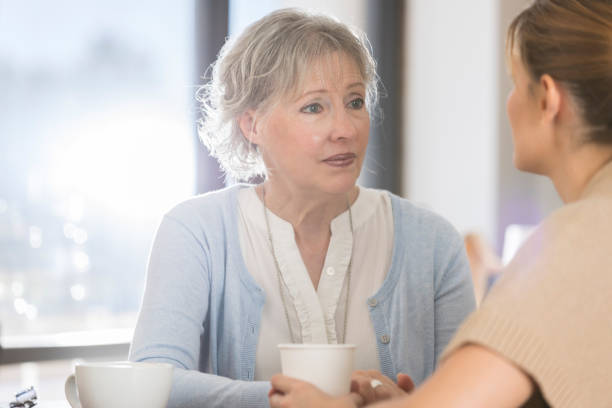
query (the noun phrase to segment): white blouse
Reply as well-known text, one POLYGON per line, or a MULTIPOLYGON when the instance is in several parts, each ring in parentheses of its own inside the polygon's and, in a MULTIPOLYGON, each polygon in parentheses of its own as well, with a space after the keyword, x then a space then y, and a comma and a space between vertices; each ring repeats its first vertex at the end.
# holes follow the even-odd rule
MULTIPOLYGON (((349 261, 352 256, 350 290, 345 343, 357 344, 355 369, 380 369, 373 326, 370 320, 366 300, 380 288, 390 267, 393 245, 393 218, 390 198, 388 192, 360 187, 358 198, 351 207, 354 234, 351 234, 348 211, 342 213, 331 221, 331 237, 318 287, 314 288, 296 243, 292 225, 269 211, 268 215, 275 252, 283 282, 282 289, 293 334, 298 342, 311 343, 342 343, 344 325, 347 283, 346 276, 349 261)), ((266 296, 260 327, 255 366, 255 380, 268 380, 274 374, 281 372, 280 357, 276 344, 292 342, 279 287, 278 274, 268 237, 263 204, 252 187, 239 191, 239 207, 240 211, 239 232, 241 249, 247 268, 266 296)))

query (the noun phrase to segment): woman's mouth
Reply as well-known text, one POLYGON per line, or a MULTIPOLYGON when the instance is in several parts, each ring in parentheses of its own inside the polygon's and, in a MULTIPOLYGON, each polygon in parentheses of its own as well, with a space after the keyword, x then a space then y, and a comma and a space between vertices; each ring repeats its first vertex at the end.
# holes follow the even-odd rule
POLYGON ((346 167, 352 165, 356 158, 356 156, 354 153, 344 153, 331 156, 323 160, 323 162, 331 166, 336 167, 346 167))

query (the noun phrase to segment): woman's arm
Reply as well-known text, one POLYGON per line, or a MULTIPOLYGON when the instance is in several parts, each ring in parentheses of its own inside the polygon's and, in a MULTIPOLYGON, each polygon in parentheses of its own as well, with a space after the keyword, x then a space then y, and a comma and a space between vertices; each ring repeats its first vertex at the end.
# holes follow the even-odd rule
MULTIPOLYGON (((144 297, 130 351, 130 361, 165 362, 175 365, 173 384, 168 406, 185 408, 212 407, 267 407, 268 382, 241 381, 198 371, 206 369, 201 366, 201 355, 202 341, 206 342, 210 325, 208 321, 211 284, 209 275, 210 261, 210 251, 207 244, 185 219, 194 218, 190 213, 166 216, 159 227, 150 257, 144 297)), ((214 351, 202 350, 203 354, 214 351)))
MULTIPOLYGON (((455 351, 425 383, 409 396, 373 405, 372 408, 402 408, 425 407, 468 408, 487 408, 491 407, 502 408, 518 407, 527 401, 534 389, 533 383, 527 375, 512 363, 495 353, 481 346, 475 345, 467 345, 455 351)), ((334 399, 307 383, 278 375, 271 379, 273 389, 270 396, 271 408, 296 408, 309 406, 326 407, 358 407, 360 402, 357 395, 334 399)))
POLYGON ((518 407, 525 403, 533 392, 534 386, 530 378, 519 368, 509 361, 487 348, 477 345, 466 345, 451 354, 431 377, 412 394, 405 398, 374 405, 377 408, 445 407, 460 408, 518 407))

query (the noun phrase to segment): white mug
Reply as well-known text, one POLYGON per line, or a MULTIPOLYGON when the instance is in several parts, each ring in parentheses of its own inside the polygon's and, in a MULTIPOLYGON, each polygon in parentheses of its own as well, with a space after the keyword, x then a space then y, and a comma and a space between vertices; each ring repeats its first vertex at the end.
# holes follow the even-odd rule
POLYGON ((173 365, 164 363, 140 363, 121 361, 115 362, 81 363, 75 367, 75 373, 69 376, 65 383, 65 391, 66 397, 72 408, 132 408, 136 407, 159 408, 166 408, 172 384, 173 365))
POLYGON ((279 344, 282 372, 285 375, 312 383, 323 391, 333 396, 341 396, 350 393, 350 379, 354 364, 354 353, 356 346, 352 344, 279 344))

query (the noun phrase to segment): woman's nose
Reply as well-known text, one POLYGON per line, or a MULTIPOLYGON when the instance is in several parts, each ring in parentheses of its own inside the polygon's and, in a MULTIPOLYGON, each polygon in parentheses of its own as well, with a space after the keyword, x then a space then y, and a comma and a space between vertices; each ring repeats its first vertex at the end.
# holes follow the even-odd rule
POLYGON ((333 140, 346 139, 351 139, 356 137, 357 133, 357 128, 355 122, 354 124, 355 118, 351 117, 350 113, 345 110, 346 109, 337 110, 334 116, 332 132, 331 136, 333 140))

